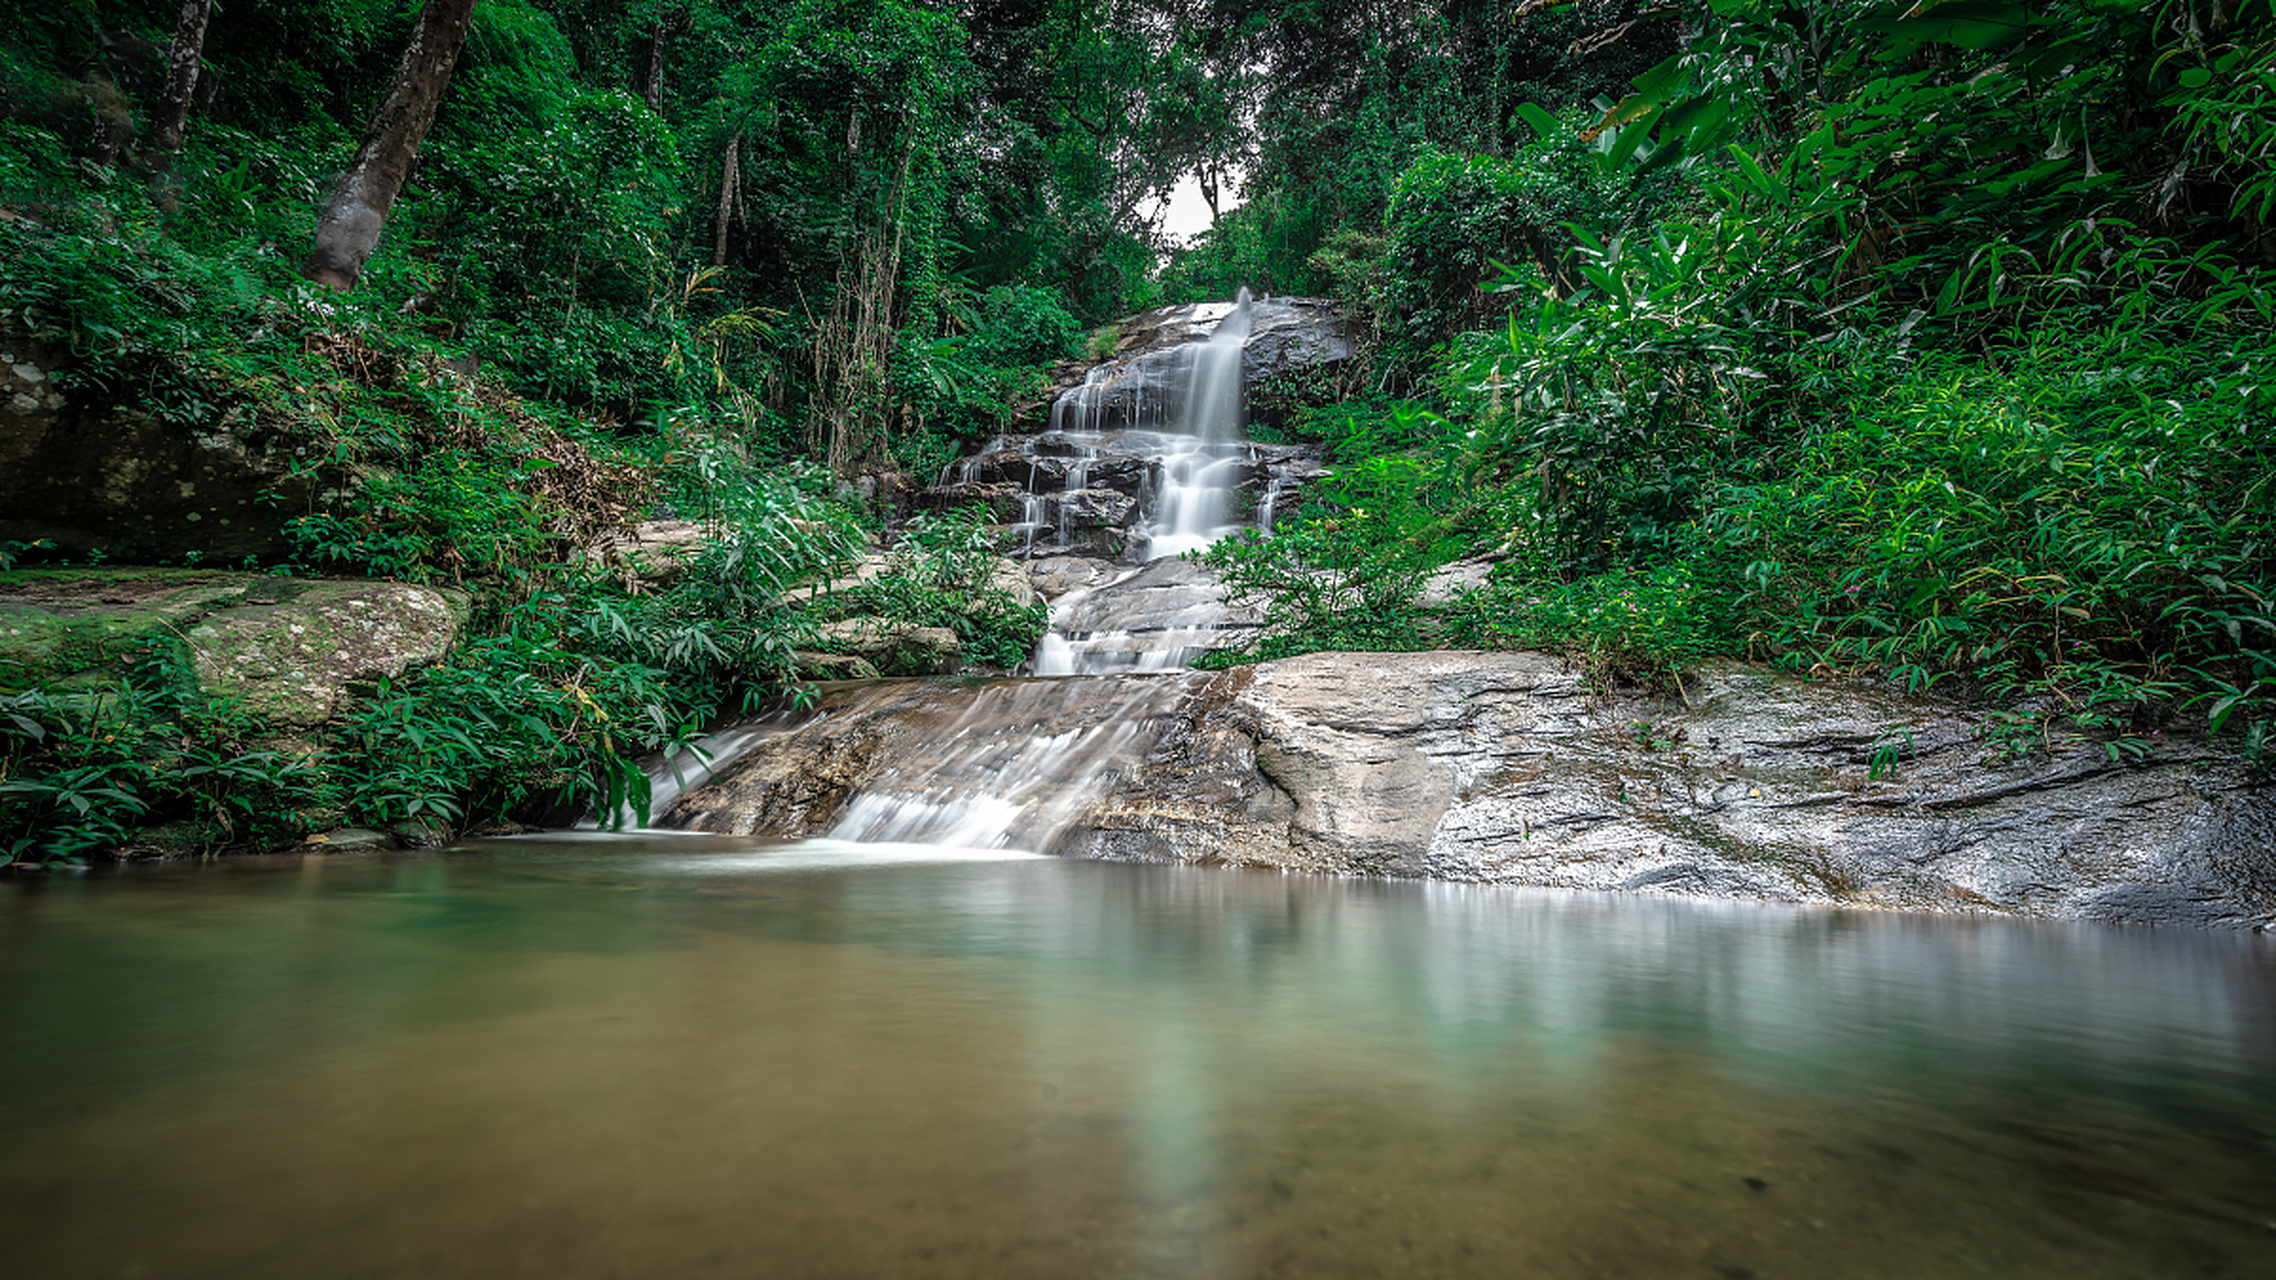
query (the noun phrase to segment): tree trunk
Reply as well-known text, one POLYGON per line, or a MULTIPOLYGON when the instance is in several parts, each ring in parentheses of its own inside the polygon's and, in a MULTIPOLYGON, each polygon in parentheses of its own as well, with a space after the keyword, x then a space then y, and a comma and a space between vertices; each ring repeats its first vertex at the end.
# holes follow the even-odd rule
POLYGON ((202 58, 202 47, 213 0, 184 0, 169 54, 167 72, 161 98, 152 123, 151 151, 157 164, 163 168, 181 147, 187 117, 198 81, 202 58))
POLYGON ((361 148, 337 187, 320 220, 312 255, 302 272, 308 279, 336 290, 352 289, 376 248, 389 211, 408 174, 448 84, 467 31, 475 0, 427 0, 402 56, 385 99, 374 116, 361 148))
POLYGON ((740 135, 736 134, 729 142, 723 163, 720 198, 718 204, 712 265, 723 268, 727 263, 730 227, 738 201, 740 135))
POLYGON ((654 110, 660 110, 663 86, 665 23, 660 15, 651 30, 645 64, 640 81, 640 96, 654 110))

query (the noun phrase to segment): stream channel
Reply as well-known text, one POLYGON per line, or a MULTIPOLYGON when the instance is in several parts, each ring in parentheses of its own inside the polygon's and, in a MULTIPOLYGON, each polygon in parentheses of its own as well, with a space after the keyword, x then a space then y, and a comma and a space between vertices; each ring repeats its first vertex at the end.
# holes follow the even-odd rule
MULTIPOLYGON (((554 833, 405 853, 253 857, 0 881, 0 1274, 30 1280, 88 1277, 1504 1277, 2268 1277, 2276 1254, 2276 947, 2253 935, 1865 912, 1038 857, 1021 849, 1073 777, 944 743, 961 783, 905 777, 831 838, 785 841, 724 833, 554 833)), ((1228 518, 1210 499, 1187 531, 1148 515, 1157 540, 1205 533, 1228 518)), ((1113 751, 1071 741, 1041 755, 1090 769, 1113 751)))

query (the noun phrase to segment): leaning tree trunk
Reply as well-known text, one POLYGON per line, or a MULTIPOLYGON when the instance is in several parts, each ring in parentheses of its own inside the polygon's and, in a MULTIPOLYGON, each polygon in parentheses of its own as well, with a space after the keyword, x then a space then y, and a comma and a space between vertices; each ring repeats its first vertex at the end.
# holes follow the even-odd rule
POLYGON ((163 92, 152 122, 151 147, 155 162, 163 168, 181 147, 185 125, 199 76, 202 57, 202 47, 213 0, 184 0, 170 52, 163 92))
POLYGON ((427 0, 383 101, 354 160, 337 187, 320 220, 312 255, 302 272, 308 279, 336 290, 352 289, 376 248, 388 214, 434 117, 466 37, 475 0, 427 0))

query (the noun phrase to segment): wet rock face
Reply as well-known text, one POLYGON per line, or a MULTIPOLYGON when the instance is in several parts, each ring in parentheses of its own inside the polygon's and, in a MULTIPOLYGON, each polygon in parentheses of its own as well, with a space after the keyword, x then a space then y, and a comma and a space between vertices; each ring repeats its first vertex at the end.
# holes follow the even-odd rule
MULTIPOLYGON (((1853 686, 1805 682, 1734 664, 1712 670, 1686 689, 1690 707, 1607 704, 1552 658, 1527 653, 1318 654, 1209 675, 1187 672, 1138 682, 1175 698, 1150 706, 1122 761, 1099 778, 1081 808, 1051 827, 1046 851, 1094 857, 1265 865, 1295 870, 2056 918, 2237 926, 2276 924, 2276 788, 2193 742, 2169 742, 2143 767, 2114 765, 2092 744, 2018 764, 1986 764, 1974 717, 1938 702, 1853 686)), ((922 726, 895 728, 897 711, 883 706, 782 736, 760 772, 730 767, 714 785, 743 813, 800 808, 766 794, 828 773, 850 797, 891 764, 891 751, 848 773, 853 743, 924 738, 922 726)), ((1079 726, 1115 681, 1030 681, 1062 696, 1038 698, 1017 734, 1056 735, 1079 726)), ((746 828, 802 835, 829 826, 808 804, 804 824, 746 828)), ((956 716, 944 686, 922 685, 931 710, 934 718, 956 716)))
POLYGON ((139 410, 85 413, 62 388, 58 377, 70 364, 62 353, 33 342, 16 328, 0 325, 0 539, 28 541, 46 538, 77 552, 95 548, 125 558, 174 558, 191 549, 220 561, 283 552, 282 517, 305 504, 313 483, 291 473, 299 444, 263 428, 241 409, 195 428, 172 425, 139 410), (264 501, 273 492, 282 502, 264 501))
POLYGON ((1187 560, 1164 558, 1134 571, 1123 569, 1061 591, 1054 605, 1052 638, 1045 645, 1066 644, 1082 661, 1077 669, 1093 671, 1143 667, 1162 669, 1179 667, 1205 650, 1240 646, 1254 639, 1263 622, 1256 610, 1229 606, 1221 584, 1208 569, 1187 560))
POLYGON ((1172 860, 1193 849, 1219 860, 1265 861, 1281 841, 1294 804, 1257 770, 1237 727, 1210 721, 1215 703, 1202 694, 1223 680, 1192 672, 1137 679, 1094 677, 959 684, 942 681, 877 682, 830 689, 799 728, 768 737, 684 796, 661 821, 691 830, 788 836, 843 834, 855 838, 932 838, 946 822, 961 832, 958 843, 995 844, 1106 858, 1172 860))
MULTIPOLYGON (((1133 562, 1145 555, 1146 545, 1135 533, 1165 484, 1163 458, 1172 438, 1151 430, 1100 432, 1050 431, 1031 436, 1009 435, 993 438, 980 453, 944 468, 941 482, 921 492, 920 504, 934 510, 979 503, 1009 532, 1012 555, 1029 559, 1078 554, 1133 562)), ((1234 441, 1218 446, 1225 455, 1217 474, 1254 525, 1264 526, 1275 514, 1295 511, 1302 488, 1328 474, 1315 446, 1234 441)))
POLYGON ((1525 654, 1316 655, 1263 666, 1242 702, 1257 719, 1259 767, 1300 799, 1285 865, 1507 883, 2093 919, 2248 925, 2276 921, 2276 791, 2193 743, 2171 743, 2145 768, 2115 765, 2091 743, 2050 759, 1987 765, 1973 718, 1943 704, 1855 686, 1805 682, 1735 665, 1714 669, 1688 696, 1693 709, 1601 706, 1550 660, 1525 654), (1875 779, 1874 758, 1886 748, 1891 770, 1875 779))
MULTIPOLYGON (((1015 532, 1019 554, 1030 557, 1074 554, 1137 561, 1152 552, 1146 539, 1134 535, 1162 506, 1162 494, 1192 480, 1199 447, 1207 450, 1209 481, 1258 527, 1268 527, 1275 512, 1292 510, 1303 485, 1325 474, 1315 447, 1241 442, 1233 404, 1193 390, 1210 338, 1235 307, 1226 303, 1166 308, 1125 319, 1115 354, 1101 365, 1068 368, 1069 379, 1048 393, 1048 429, 997 436, 972 457, 950 465, 917 499, 928 510, 982 503, 997 522, 1015 532), (1205 430, 1194 422, 1218 416, 1203 404, 1231 411, 1234 421, 1205 430)), ((1239 357, 1243 385, 1349 358, 1340 310, 1325 299, 1253 300, 1239 357)))

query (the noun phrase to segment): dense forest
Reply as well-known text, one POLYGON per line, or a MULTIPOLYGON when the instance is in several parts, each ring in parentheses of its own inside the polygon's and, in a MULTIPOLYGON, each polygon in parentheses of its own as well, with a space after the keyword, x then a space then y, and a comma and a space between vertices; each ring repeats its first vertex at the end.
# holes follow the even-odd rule
MULTIPOLYGON (((1610 681, 1660 681, 1715 655, 1948 691, 1999 708, 1990 759, 2090 738, 2123 764, 2179 723, 2261 761, 2276 717, 2276 383, 2276 8, 2267 0, 1684 0, 1286 0, 183 0, 41 0, 0 34, 0 327, 62 353, 75 403, 136 405, 183 432, 248 420, 303 441, 301 473, 275 494, 281 546, 242 557, 257 572, 381 576, 467 591, 474 636, 449 661, 382 686, 312 739, 189 692, 163 646, 120 653, 112 679, 66 688, 0 659, 0 861, 66 859, 132 846, 158 825, 201 848, 263 842, 349 821, 453 827, 641 790, 631 759, 797 686, 793 657, 817 619, 784 603, 784 585, 828 573, 901 510, 910 485, 1011 422, 1120 315, 1250 289, 1339 299, 1358 353, 1329 372, 1260 391, 1291 407, 1268 429, 1323 443, 1336 471, 1274 538, 1224 541, 1206 557, 1273 622, 1253 660, 1324 648, 1546 647, 1610 681), (708 522, 701 560, 663 591, 580 566, 576 552, 623 522, 665 512, 708 522), (1177 183, 1198 180, 1215 224, 1177 243, 1159 213, 1177 183), (1479 588, 1425 608, 1424 581, 1456 560, 1493 564, 1479 588)), ((984 607, 993 533, 976 513, 931 512, 896 530, 907 571, 868 588, 895 614, 955 626, 986 660, 1012 666, 1043 625, 1040 610, 984 607)), ((0 542, 0 570, 101 562, 104 547, 0 542)))

